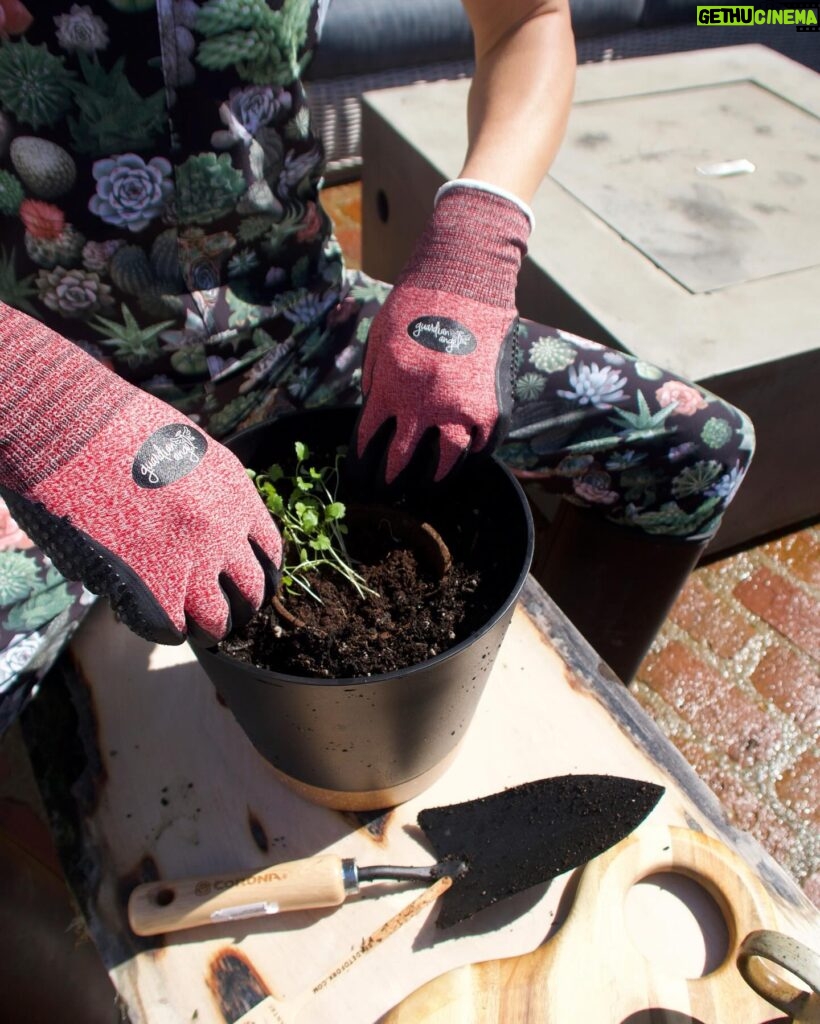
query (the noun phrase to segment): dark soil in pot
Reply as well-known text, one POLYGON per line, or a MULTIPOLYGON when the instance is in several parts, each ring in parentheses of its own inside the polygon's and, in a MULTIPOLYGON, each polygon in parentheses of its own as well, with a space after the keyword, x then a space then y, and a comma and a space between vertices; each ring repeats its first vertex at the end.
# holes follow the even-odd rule
MULTIPOLYGON (((267 605, 243 628, 235 631, 218 649, 251 665, 295 675, 328 678, 364 677, 396 671, 430 659, 461 642, 484 625, 504 595, 492 586, 492 576, 481 570, 465 540, 465 527, 478 513, 450 495, 437 509, 429 509, 448 536, 446 542, 430 524, 420 522, 421 510, 410 511, 407 499, 392 507, 352 505, 348 507, 346 544, 356 569, 375 596, 358 594, 349 582, 332 571, 314 572, 310 584, 319 602, 297 586, 284 587, 276 603, 267 605)), ((316 466, 332 462, 333 451, 312 448, 316 466)), ((281 459, 288 473, 291 452, 281 459)))
POLYGON ((413 548, 361 526, 351 525, 347 543, 357 570, 378 597, 359 596, 348 582, 333 573, 319 574, 312 586, 322 603, 291 587, 283 598, 285 610, 302 623, 296 626, 283 619, 272 605, 268 605, 243 629, 235 632, 219 649, 246 662, 296 675, 343 678, 390 672, 430 659, 460 642, 486 622, 494 606, 478 570, 457 561, 440 577, 413 548))

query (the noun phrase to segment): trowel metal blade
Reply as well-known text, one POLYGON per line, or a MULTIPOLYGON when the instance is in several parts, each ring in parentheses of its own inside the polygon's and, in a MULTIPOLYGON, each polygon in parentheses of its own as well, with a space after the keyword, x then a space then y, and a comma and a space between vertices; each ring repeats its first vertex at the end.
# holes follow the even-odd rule
POLYGON ((461 860, 468 866, 442 898, 436 925, 444 929, 470 917, 482 909, 534 885, 549 880, 596 857, 628 835, 648 815, 663 794, 665 788, 648 782, 603 775, 567 775, 526 783, 487 797, 447 806, 422 810, 417 822, 430 841, 439 860, 461 860))

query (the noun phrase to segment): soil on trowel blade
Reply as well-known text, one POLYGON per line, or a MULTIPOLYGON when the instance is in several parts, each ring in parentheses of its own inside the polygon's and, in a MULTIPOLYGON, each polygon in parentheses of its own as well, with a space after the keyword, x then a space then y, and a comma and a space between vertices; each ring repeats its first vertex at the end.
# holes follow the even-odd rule
POLYGON ((222 651, 244 661, 282 673, 323 678, 346 678, 391 672, 422 662, 457 644, 486 623, 491 607, 478 570, 455 562, 440 580, 422 566, 414 553, 406 548, 378 545, 376 551, 370 537, 355 537, 351 531, 348 547, 357 555, 356 569, 379 598, 359 597, 349 583, 335 573, 325 573, 310 582, 321 603, 291 587, 283 597, 288 611, 306 625, 297 628, 282 621, 271 606, 263 608, 246 627, 235 632, 219 646, 222 651))

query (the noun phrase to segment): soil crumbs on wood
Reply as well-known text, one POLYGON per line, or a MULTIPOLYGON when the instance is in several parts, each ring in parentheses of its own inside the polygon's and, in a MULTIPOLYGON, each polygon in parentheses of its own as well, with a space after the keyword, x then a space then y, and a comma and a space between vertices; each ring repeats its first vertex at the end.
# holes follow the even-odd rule
POLYGON ((413 552, 401 547, 364 555, 355 567, 379 598, 360 598, 348 583, 331 572, 311 583, 322 604, 290 587, 284 599, 289 612, 306 624, 297 628, 282 622, 270 606, 263 608, 246 627, 236 632, 220 644, 220 650, 248 663, 289 674, 325 678, 348 678, 395 671, 429 659, 453 646, 486 623, 490 607, 487 595, 482 593, 480 574, 455 561, 442 579, 436 579, 420 563, 413 552))

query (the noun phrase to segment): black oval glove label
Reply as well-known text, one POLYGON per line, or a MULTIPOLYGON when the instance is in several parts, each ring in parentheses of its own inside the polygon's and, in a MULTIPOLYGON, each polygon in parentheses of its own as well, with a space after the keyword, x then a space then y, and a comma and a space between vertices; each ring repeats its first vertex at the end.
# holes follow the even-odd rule
POLYGON ((477 344, 476 338, 468 328, 452 319, 433 316, 422 316, 410 323, 406 331, 412 339, 428 349, 450 355, 465 355, 474 351, 477 344))
POLYGON ((170 424, 156 430, 142 445, 136 455, 132 468, 132 478, 138 486, 150 489, 158 488, 179 480, 194 470, 201 461, 207 448, 207 441, 204 435, 185 424, 170 424))

